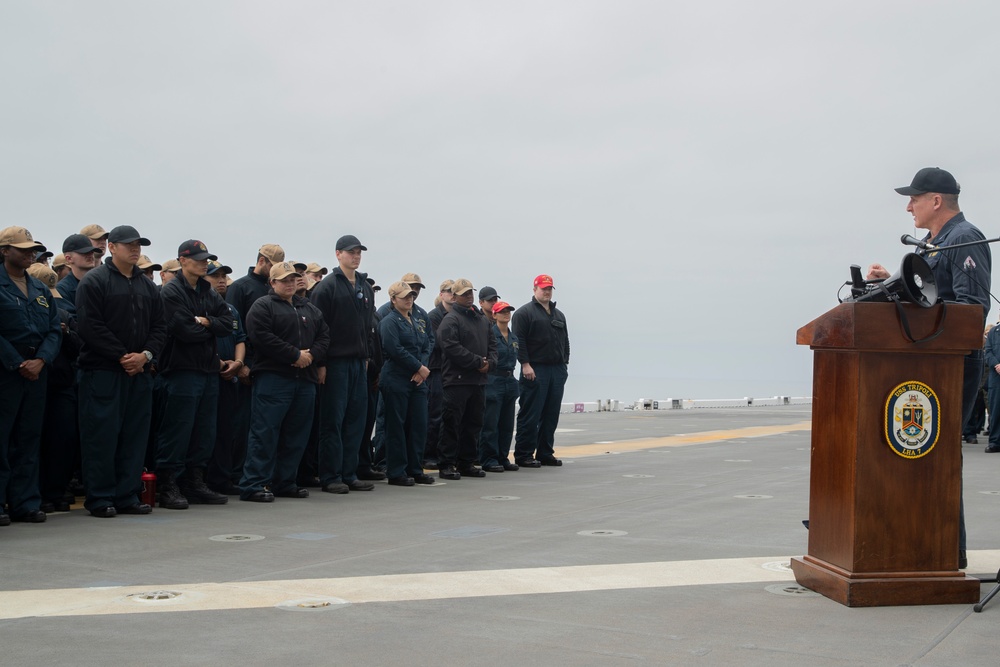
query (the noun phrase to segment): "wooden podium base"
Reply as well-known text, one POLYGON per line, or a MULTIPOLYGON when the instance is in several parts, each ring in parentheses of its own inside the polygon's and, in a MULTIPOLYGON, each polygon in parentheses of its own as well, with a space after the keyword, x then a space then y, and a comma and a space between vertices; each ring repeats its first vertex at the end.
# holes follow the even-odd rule
POLYGON ((846 606, 857 607, 952 604, 971 604, 980 601, 980 580, 966 575, 959 571, 948 572, 878 573, 851 573, 809 555, 791 559, 791 568, 799 584, 846 606))

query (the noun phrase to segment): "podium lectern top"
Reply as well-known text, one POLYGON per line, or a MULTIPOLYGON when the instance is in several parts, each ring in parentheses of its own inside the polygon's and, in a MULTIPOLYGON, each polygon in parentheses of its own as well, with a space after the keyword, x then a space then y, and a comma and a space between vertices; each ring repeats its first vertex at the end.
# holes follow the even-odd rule
POLYGON ((983 309, 979 306, 953 303, 939 304, 928 309, 909 304, 901 304, 913 338, 919 340, 945 328, 942 334, 929 341, 916 343, 907 340, 896 304, 890 303, 848 302, 839 305, 797 330, 796 343, 816 349, 835 349, 900 351, 943 352, 952 353, 962 351, 966 354, 983 346, 983 309))

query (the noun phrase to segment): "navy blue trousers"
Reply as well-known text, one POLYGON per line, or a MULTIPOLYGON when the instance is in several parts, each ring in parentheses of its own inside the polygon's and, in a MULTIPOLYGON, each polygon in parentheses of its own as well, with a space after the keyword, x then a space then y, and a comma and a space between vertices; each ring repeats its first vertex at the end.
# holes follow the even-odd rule
POLYGON ((566 364, 532 364, 536 380, 528 381, 522 373, 519 382, 520 396, 520 408, 517 415, 517 429, 515 445, 515 462, 533 458, 540 460, 554 457, 554 436, 558 423, 564 388, 568 375, 566 364))
POLYGON ((42 433, 40 478, 39 487, 43 501, 55 503, 64 499, 79 455, 80 447, 78 428, 78 407, 76 386, 67 386, 55 388, 50 386, 47 393, 46 415, 42 433))
POLYGON ((386 473, 388 478, 419 475, 423 473, 423 460, 427 429, 427 388, 424 383, 418 386, 409 381, 389 380, 384 379, 380 389, 385 418, 385 431, 386 473))
POLYGON ((439 454, 439 449, 441 434, 441 421, 443 397, 442 373, 440 369, 433 369, 425 383, 428 387, 428 424, 425 449, 425 460, 437 461, 439 454))
POLYGON ((321 386, 321 415, 319 437, 319 476, 323 486, 340 482, 349 484, 357 479, 358 458, 367 414, 367 377, 364 359, 327 359, 327 374, 325 384, 321 386))
POLYGON ((156 473, 159 480, 174 480, 186 470, 207 468, 216 440, 218 400, 219 392, 218 375, 195 371, 172 371, 165 375, 166 397, 163 409, 163 417, 157 437, 156 473))
POLYGON ((512 376, 490 376, 485 392, 485 402, 483 426, 479 441, 479 460, 483 466, 496 465, 508 460, 514 431, 516 401, 519 395, 518 381, 512 376))
POLYGON ((0 512, 4 503, 9 504, 11 517, 18 517, 39 510, 41 502, 39 487, 39 469, 41 438, 45 413, 47 370, 44 366, 39 378, 33 381, 25 379, 16 371, 0 370, 0 512))
POLYGON ((242 475, 242 467, 246 452, 246 441, 238 438, 242 423, 249 420, 249 414, 243 414, 240 392, 250 392, 250 388, 237 381, 227 380, 218 377, 218 403, 216 423, 216 437, 206 477, 207 484, 216 489, 225 489, 228 485, 238 483, 242 475))
POLYGON ((461 467, 474 465, 478 457, 478 438, 482 429, 485 394, 484 385, 454 385, 444 387, 442 410, 442 430, 439 451, 439 463, 442 468, 449 465, 461 467))
MULTIPOLYGON (((962 434, 971 418, 981 382, 984 362, 984 355, 983 350, 978 350, 971 353, 964 358, 963 386, 962 401, 962 428, 958 435, 959 436, 958 445, 961 451, 962 434)), ((964 509, 964 489, 960 497, 959 536, 959 550, 966 551, 967 538, 964 509)))
POLYGON ((85 508, 91 511, 112 505, 120 507, 138 504, 142 485, 141 479, 145 450, 148 442, 152 405, 152 377, 146 372, 129 377, 124 371, 100 370, 80 370, 79 375, 79 419, 83 474, 86 487, 85 508))
POLYGON ((250 431, 246 458, 240 483, 241 495, 244 499, 268 485, 275 494, 297 488, 296 480, 299 463, 306 446, 311 428, 317 385, 309 381, 282 376, 276 373, 265 372, 255 375, 252 388, 250 431))

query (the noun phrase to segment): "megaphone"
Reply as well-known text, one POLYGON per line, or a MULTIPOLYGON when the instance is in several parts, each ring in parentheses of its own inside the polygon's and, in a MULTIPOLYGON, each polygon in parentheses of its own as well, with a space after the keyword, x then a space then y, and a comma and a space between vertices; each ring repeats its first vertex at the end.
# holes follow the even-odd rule
POLYGON ((897 301, 908 302, 927 308, 934 306, 938 300, 938 291, 932 270, 924 258, 914 253, 905 255, 897 272, 883 281, 872 281, 867 291, 862 295, 853 296, 845 301, 864 302, 882 302, 897 301))

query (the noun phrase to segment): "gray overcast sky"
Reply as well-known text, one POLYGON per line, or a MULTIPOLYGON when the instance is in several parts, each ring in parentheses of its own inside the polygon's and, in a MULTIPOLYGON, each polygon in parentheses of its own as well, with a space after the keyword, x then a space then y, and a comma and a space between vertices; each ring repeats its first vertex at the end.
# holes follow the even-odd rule
POLYGON ((3 225, 22 224, 52 248, 86 224, 132 224, 153 241, 150 256, 162 262, 187 238, 198 238, 241 274, 263 242, 280 242, 291 258, 333 265, 335 238, 353 232, 370 248, 361 265, 385 286, 409 270, 419 272, 429 286, 457 276, 493 286, 516 306, 530 299, 531 279, 542 271, 554 275, 559 306, 568 316, 573 352, 566 400, 807 395, 811 388, 811 353, 794 345, 795 329, 832 307, 851 263, 897 265, 905 251, 898 237, 914 231, 902 197, 892 192, 924 165, 949 168, 963 185, 962 208, 988 237, 1000 236, 1000 204, 988 194, 998 177, 998 5, 994 2, 587 2, 145 2, 7 2, 0 3, 0 209, 3 225))

